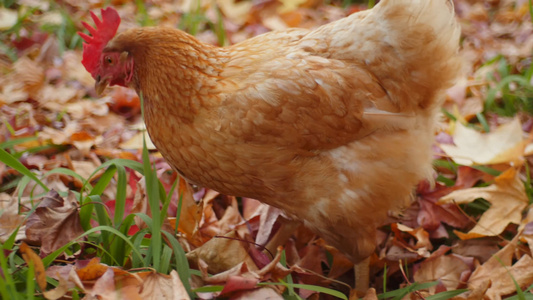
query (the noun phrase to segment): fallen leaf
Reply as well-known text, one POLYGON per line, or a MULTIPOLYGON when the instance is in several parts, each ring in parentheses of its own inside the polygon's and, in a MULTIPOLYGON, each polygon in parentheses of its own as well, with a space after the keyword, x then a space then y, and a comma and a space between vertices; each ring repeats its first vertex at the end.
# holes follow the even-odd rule
POLYGON ((252 8, 253 2, 249 1, 222 0, 217 0, 216 2, 218 6, 224 15, 230 20, 236 24, 240 25, 244 24, 247 18, 251 8, 252 8))
POLYGON ((60 299, 66 294, 67 294, 68 290, 72 288, 71 283, 62 277, 60 277, 59 280, 59 284, 55 288, 48 291, 43 292, 45 299, 51 300, 60 299))
POLYGON ((283 4, 282 5, 279 9, 280 14, 281 13, 285 13, 293 11, 297 8, 303 4, 307 2, 307 0, 281 0, 279 1, 283 4))
POLYGON ((490 239, 470 239, 466 240, 458 240, 452 248, 452 253, 460 255, 466 257, 472 257, 476 259, 481 263, 485 262, 493 256, 500 248, 497 241, 490 239))
POLYGON ((34 265, 34 269, 36 281, 42 291, 45 291, 47 286, 46 275, 43 263, 41 259, 26 243, 22 242, 19 249, 20 249, 23 258, 28 265, 32 264, 34 265))
POLYGON ((520 224, 522 217, 522 211, 525 209, 529 202, 523 183, 520 179, 515 168, 510 168, 499 176, 495 178, 495 182, 491 185, 487 187, 473 188, 455 191, 440 199, 438 203, 452 203, 463 204, 472 202, 480 197, 491 203, 491 207, 482 215, 475 227, 466 234, 457 233, 461 239, 466 239, 484 236, 496 236, 503 232, 509 223, 520 224))
POLYGON ((530 271, 533 267, 533 260, 530 256, 526 254, 513 264, 513 257, 518 246, 519 234, 512 241, 498 252, 486 262, 475 270, 469 279, 468 284, 469 289, 474 290, 484 285, 487 281, 491 283, 487 291, 484 298, 493 299, 501 299, 502 296, 511 294, 516 292, 515 281, 521 289, 523 289, 533 284, 533 272, 530 271))
POLYGON ((271 235, 274 224, 282 212, 280 209, 267 205, 263 204, 259 208, 258 212, 260 215, 260 221, 258 231, 256 237, 256 243, 260 245, 266 245, 271 235))
POLYGON ((114 273, 111 268, 107 268, 105 272, 101 276, 96 279, 92 288, 84 290, 86 293, 94 297, 94 299, 111 300, 117 299, 117 296, 115 292, 116 287, 115 289, 114 273))
MULTIPOLYGON (((377 297, 376 290, 373 288, 371 288, 367 290, 362 300, 375 300, 379 299, 377 297)), ((352 300, 352 296, 350 296, 350 300, 352 300)), ((356 299, 358 298, 353 297, 356 299)), ((355 291, 354 289, 353 291, 355 291)))
POLYGON ((440 148, 457 163, 464 165, 505 163, 512 162, 519 159, 523 156, 525 147, 526 146, 522 136, 522 129, 519 120, 515 118, 510 122, 501 126, 493 131, 484 134, 465 126, 461 123, 456 123, 455 131, 453 135, 454 145, 440 144, 440 148))
POLYGON ((258 288, 248 291, 238 293, 234 295, 232 295, 231 299, 235 300, 258 299, 279 300, 283 300, 284 298, 277 292, 272 288, 270 287, 261 287, 263 288, 258 288))
POLYGON ((330 270, 328 274, 328 278, 336 279, 347 272, 351 269, 353 269, 354 265, 348 258, 337 249, 325 243, 325 241, 321 239, 316 241, 316 245, 324 247, 332 258, 332 262, 330 266, 329 265, 330 270))
MULTIPOLYGON (((447 290, 454 290, 458 288, 462 282, 461 283, 462 274, 466 272, 470 273, 470 268, 463 260, 452 254, 453 255, 439 256, 434 259, 428 259, 420 263, 420 269, 417 270, 414 275, 414 280, 418 283, 429 282, 437 280, 445 286, 447 290)), ((434 291, 430 289, 430 293, 434 293, 434 291)))
POLYGON ((172 269, 170 276, 158 273, 152 273, 145 278, 143 283, 140 289, 140 295, 141 299, 149 300, 168 299, 182 300, 186 300, 190 299, 176 271, 172 269))
POLYGON ((0 30, 6 30, 14 26, 17 22, 18 18, 18 14, 16 10, 9 9, 5 8, 0 8, 0 30))
MULTIPOLYGON (((196 233, 198 229, 198 225, 202 217, 201 212, 201 208, 195 201, 193 197, 192 190, 188 183, 184 179, 180 177, 179 179, 178 192, 178 196, 181 202, 180 221, 178 225, 178 231, 182 233, 192 241, 192 238, 196 233)), ((170 226, 175 229, 175 222, 176 218, 170 218, 170 226)))
POLYGON ((233 292, 237 291, 248 290, 254 289, 259 281, 255 278, 248 278, 240 276, 232 276, 230 277, 229 277, 224 286, 223 290, 221 291, 221 295, 226 295, 233 292))
POLYGON ((108 266, 101 264, 99 258, 92 258, 87 265, 82 268, 76 270, 76 272, 81 281, 92 281, 97 279, 104 275, 104 274, 109 268, 108 266))
POLYGON ((415 229, 411 228, 400 223, 397 223, 397 226, 398 230, 408 233, 412 236, 416 238, 417 240, 416 244, 413 247, 413 249, 418 249, 425 248, 426 250, 430 250, 434 249, 429 239, 429 234, 421 227, 419 227, 415 229))
POLYGON ((28 218, 26 226, 26 235, 28 240, 34 243, 41 245, 40 251, 40 255, 44 257, 68 243, 79 237, 84 231, 80 224, 80 220, 77 202, 74 194, 70 191, 67 199, 62 198, 55 190, 50 190, 50 192, 46 195, 32 214, 28 218))
POLYGON ((19 214, 19 205, 16 197, 13 197, 6 193, 0 193, 0 243, 4 243, 11 235, 15 230, 18 230, 16 240, 20 240, 25 238, 25 232, 23 228, 22 228, 25 217, 23 214, 19 214))
POLYGON ((122 149, 128 149, 132 150, 143 149, 143 137, 146 142, 146 146, 148 150, 156 150, 156 148, 146 131, 140 131, 131 138, 128 140, 120 144, 119 147, 122 149))
POLYGON ((253 260, 249 255, 247 249, 248 243, 239 239, 233 231, 224 236, 213 238, 203 245, 186 254, 190 264, 193 265, 197 265, 199 259, 207 263, 208 269, 211 274, 215 274, 223 272, 232 268, 244 262, 253 270, 258 270, 253 260))

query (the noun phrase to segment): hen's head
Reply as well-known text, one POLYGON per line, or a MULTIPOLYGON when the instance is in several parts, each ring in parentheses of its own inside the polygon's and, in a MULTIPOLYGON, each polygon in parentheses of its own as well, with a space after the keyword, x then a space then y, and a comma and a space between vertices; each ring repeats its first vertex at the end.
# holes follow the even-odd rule
POLYGON ((95 24, 96 29, 85 22, 81 22, 91 35, 80 32, 78 32, 85 42, 83 45, 83 56, 82 63, 86 69, 96 81, 95 85, 95 89, 99 95, 104 91, 107 85, 117 85, 126 86, 131 80, 133 72, 133 60, 128 57, 128 53, 110 50, 106 50, 106 46, 115 35, 119 26, 121 20, 116 10, 110 7, 101 11, 102 21, 91 11, 91 16, 95 24))

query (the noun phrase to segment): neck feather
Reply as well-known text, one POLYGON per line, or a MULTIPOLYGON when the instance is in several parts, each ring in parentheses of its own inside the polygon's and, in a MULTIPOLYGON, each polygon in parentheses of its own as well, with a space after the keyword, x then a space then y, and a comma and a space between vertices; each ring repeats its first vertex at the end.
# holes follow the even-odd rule
POLYGON ((115 47, 127 52, 132 56, 134 64, 133 77, 129 85, 136 90, 138 94, 142 93, 147 114, 153 113, 154 117, 158 115, 160 110, 172 110, 165 113, 171 113, 184 122, 192 122, 196 114, 204 107, 208 107, 216 97, 216 85, 225 60, 222 49, 199 42, 193 37, 177 29, 161 27, 148 28, 128 30, 118 36, 110 43, 111 47, 115 47))

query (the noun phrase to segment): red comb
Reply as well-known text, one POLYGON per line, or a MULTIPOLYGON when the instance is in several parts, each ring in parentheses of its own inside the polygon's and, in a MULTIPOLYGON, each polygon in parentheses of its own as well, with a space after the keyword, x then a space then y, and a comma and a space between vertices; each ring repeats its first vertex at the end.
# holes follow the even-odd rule
POLYGON ((101 54, 103 49, 106 45, 115 35, 119 26, 121 20, 117 12, 114 8, 110 7, 106 9, 101 9, 102 21, 91 11, 91 16, 95 24, 96 29, 85 22, 82 22, 83 26, 87 29, 92 36, 86 34, 82 32, 78 32, 84 41, 83 46, 83 54, 82 63, 88 72, 95 78, 98 67, 101 54))

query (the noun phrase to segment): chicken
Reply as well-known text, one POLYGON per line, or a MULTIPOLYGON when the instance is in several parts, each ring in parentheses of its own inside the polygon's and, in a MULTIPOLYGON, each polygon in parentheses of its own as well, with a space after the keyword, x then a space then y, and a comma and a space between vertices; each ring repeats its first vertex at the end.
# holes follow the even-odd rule
POLYGON ((376 244, 376 228, 382 224, 390 211, 407 206, 415 184, 430 175, 435 117, 444 98, 445 90, 452 85, 460 70, 458 51, 460 30, 454 18, 452 0, 383 0, 372 9, 357 13, 313 30, 291 29, 267 33, 228 47, 217 47, 202 43, 189 34, 173 28, 159 27, 135 28, 116 34, 121 19, 112 7, 102 11, 102 21, 92 14, 96 28, 84 23, 92 36, 80 33, 84 40, 83 64, 96 80, 95 89, 100 94, 109 84, 133 88, 144 100, 145 120, 150 137, 163 156, 188 181, 226 194, 254 198, 285 211, 344 253, 356 264, 373 254, 376 244))

